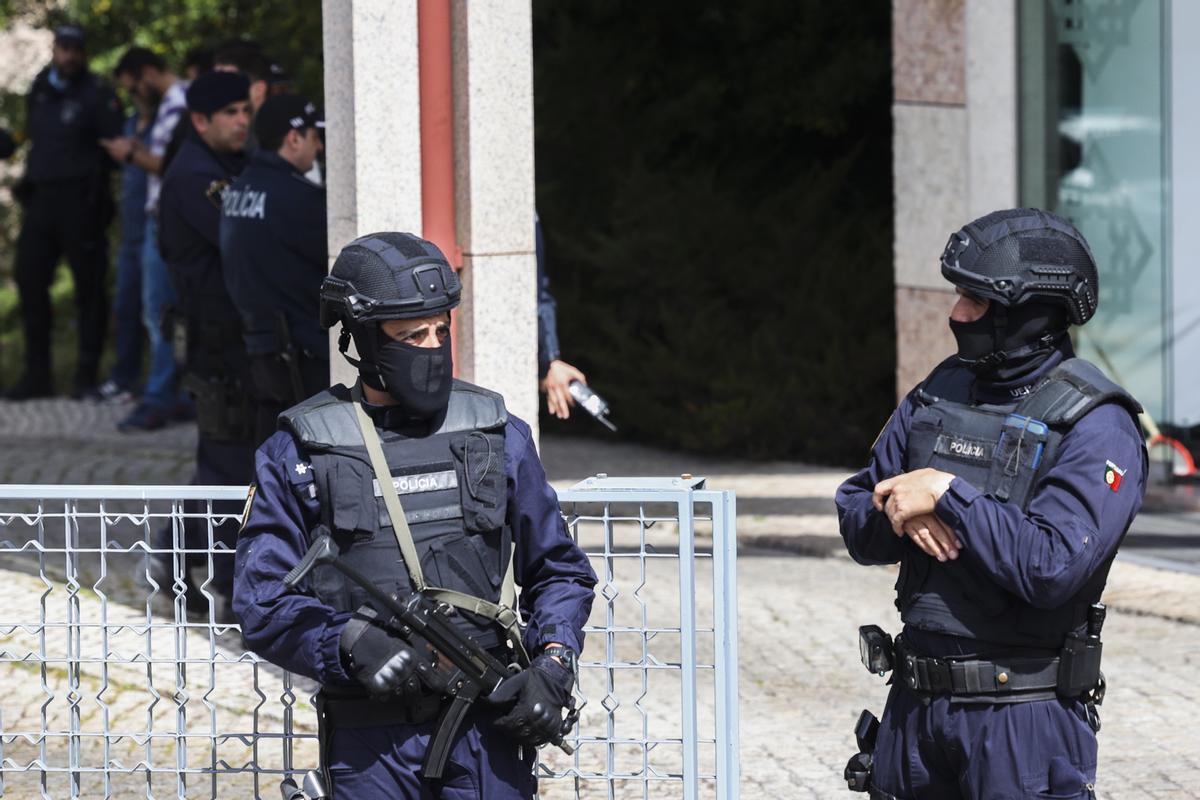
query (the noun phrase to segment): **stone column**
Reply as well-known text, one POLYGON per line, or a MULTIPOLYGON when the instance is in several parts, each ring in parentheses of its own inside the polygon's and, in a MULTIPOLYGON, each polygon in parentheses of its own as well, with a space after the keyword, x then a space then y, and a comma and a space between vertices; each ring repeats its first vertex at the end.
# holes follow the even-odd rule
POLYGON ((956 348, 946 321, 955 298, 953 288, 940 274, 938 259, 951 232, 977 217, 994 210, 1017 205, 1016 5, 1012 0, 974 3, 963 0, 893 0, 893 37, 895 229, 895 266, 897 345, 897 392, 902 395, 956 348))
POLYGON ((536 267, 534 247, 534 179, 531 3, 508 0, 452 0, 457 238, 463 252, 464 301, 459 313, 459 365, 461 378, 502 393, 511 412, 529 423, 537 433, 536 340, 536 267))
MULTIPOLYGON (((362 234, 388 230, 421 233, 421 184, 417 8, 415 0, 323 0, 328 221, 330 264, 344 245, 362 234)), ((334 382, 354 381, 356 374, 336 350, 336 327, 331 336, 331 366, 334 382)))
POLYGON ((896 390, 901 397, 956 348, 946 322, 953 299, 953 288, 941 277, 937 260, 951 231, 966 222, 967 164, 967 113, 963 47, 964 12, 962 0, 893 0, 893 31, 895 246, 895 274, 897 345, 896 390))
MULTIPOLYGON (((502 393, 511 412, 536 426, 538 399, 536 384, 536 301, 533 214, 534 205, 531 5, 527 0, 452 0, 456 230, 463 257, 464 301, 457 312, 459 377, 502 393)), ((417 3, 413 0, 323 0, 330 256, 357 235, 379 230, 422 231, 417 3)), ((334 379, 354 379, 332 340, 334 379)))

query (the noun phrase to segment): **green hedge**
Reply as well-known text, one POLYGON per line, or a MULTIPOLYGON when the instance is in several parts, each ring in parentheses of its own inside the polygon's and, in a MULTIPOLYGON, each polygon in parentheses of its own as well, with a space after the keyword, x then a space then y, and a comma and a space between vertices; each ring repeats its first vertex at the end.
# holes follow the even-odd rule
MULTIPOLYGON (((675 447, 751 457, 798 457, 826 463, 855 463, 861 456, 894 404, 890 78, 890 9, 887 3, 770 2, 641 2, 569 3, 541 0, 534 5, 537 186, 565 357, 584 369, 628 437, 675 447)), ((577 432, 599 431, 585 421, 571 426, 577 432)))

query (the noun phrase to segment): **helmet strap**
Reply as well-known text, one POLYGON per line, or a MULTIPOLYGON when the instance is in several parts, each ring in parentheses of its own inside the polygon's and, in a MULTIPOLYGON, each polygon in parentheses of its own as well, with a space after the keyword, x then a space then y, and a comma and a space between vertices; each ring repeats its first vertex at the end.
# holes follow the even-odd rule
POLYGON ((351 328, 344 323, 339 336, 338 346, 339 350, 348 363, 357 369, 365 383, 372 388, 386 392, 386 383, 374 357, 377 350, 377 324, 368 323, 356 326, 356 332, 361 333, 361 337, 355 337, 359 346, 359 358, 354 358, 347 353, 352 336, 351 328))

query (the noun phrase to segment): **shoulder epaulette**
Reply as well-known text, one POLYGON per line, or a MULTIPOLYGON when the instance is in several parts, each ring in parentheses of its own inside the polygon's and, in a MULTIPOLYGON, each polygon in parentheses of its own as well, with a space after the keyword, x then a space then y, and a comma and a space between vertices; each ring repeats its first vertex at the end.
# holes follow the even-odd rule
POLYGON ((1021 402, 1017 409, 1017 413, 1040 420, 1051 426, 1070 426, 1101 404, 1112 402, 1120 404, 1136 418, 1143 410, 1139 402, 1123 388, 1111 380, 1097 367, 1084 359, 1073 358, 1065 361, 1050 373, 1048 380, 1021 402))
MULTIPOLYGON (((278 419, 279 429, 289 431, 305 449, 318 449, 335 447, 358 447, 365 446, 347 387, 339 385, 318 394, 283 412, 278 419)), ((507 423, 508 415, 501 395, 466 382, 454 380, 446 414, 435 434, 451 433, 468 430, 489 430, 503 427, 507 423)))

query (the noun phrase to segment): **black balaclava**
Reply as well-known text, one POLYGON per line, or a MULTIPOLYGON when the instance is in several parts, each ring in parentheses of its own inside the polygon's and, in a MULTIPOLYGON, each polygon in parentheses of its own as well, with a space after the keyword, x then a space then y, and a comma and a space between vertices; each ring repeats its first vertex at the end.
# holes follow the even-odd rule
POLYGON ((436 348, 424 348, 397 341, 386 335, 378 324, 369 324, 355 334, 355 340, 360 356, 360 374, 364 383, 377 390, 389 393, 407 416, 420 420, 431 419, 447 407, 452 386, 453 366, 451 343, 449 337, 436 348))
POLYGON ((976 386, 988 395, 1017 396, 1026 392, 1030 384, 1039 380, 1049 360, 1054 356, 1056 364, 1070 355, 1071 344, 1066 332, 1069 325, 1066 309, 1058 305, 1036 301, 1006 308, 993 300, 982 317, 972 322, 949 321, 949 325, 958 345, 958 359, 977 374, 976 386))

